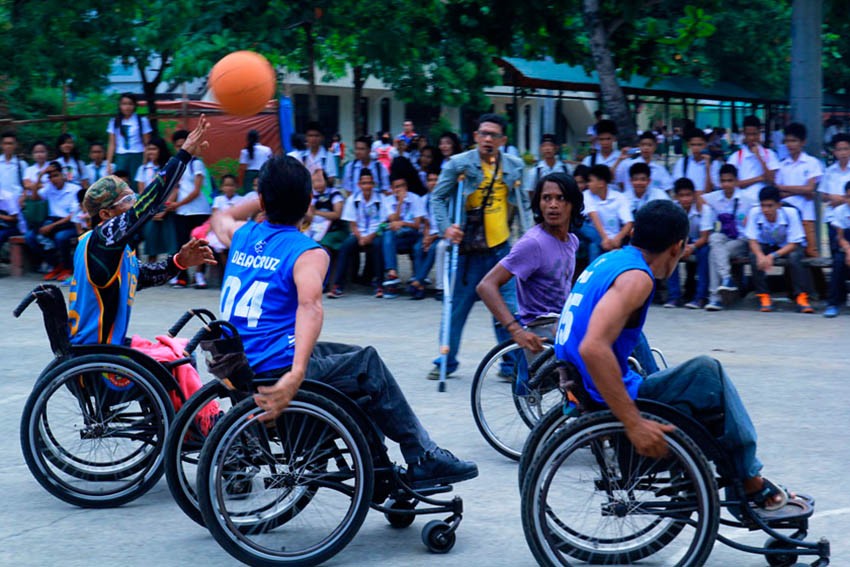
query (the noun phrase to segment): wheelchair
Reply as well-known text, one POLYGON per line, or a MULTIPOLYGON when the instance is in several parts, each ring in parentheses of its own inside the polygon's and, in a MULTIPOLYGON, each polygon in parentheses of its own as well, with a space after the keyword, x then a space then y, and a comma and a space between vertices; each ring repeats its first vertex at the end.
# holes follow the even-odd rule
MULTIPOLYGON (((247 390, 265 381, 265 377, 255 377, 250 383, 219 376, 220 380, 206 385, 184 404, 170 432, 166 448, 167 476, 172 494, 189 517, 208 528, 215 540, 236 559, 251 565, 317 565, 333 557, 355 537, 370 507, 384 514, 391 527, 408 528, 419 514, 448 514, 444 520, 432 520, 424 525, 421 537, 428 551, 445 554, 454 546, 464 507, 460 497, 442 501, 434 496, 452 491, 451 484, 416 490, 406 482, 404 470, 390 460, 380 432, 361 406, 364 400, 354 400, 332 387, 307 378, 290 404, 276 419, 267 423, 260 419, 264 414, 247 390), (198 434, 194 413, 213 401, 232 401, 232 408, 220 414, 211 431, 205 436, 198 434)), ((207 341, 238 339, 237 331, 224 320, 205 323, 207 341)))
MULTIPOLYGON (((37 378, 22 413, 20 431, 21 447, 27 466, 39 484, 55 497, 76 506, 95 508, 119 506, 140 497, 156 484, 163 473, 163 445, 174 414, 173 398, 186 401, 171 371, 173 367, 192 362, 191 353, 195 345, 189 344, 183 358, 167 363, 161 363, 134 349, 117 345, 71 345, 68 336, 68 315, 63 294, 57 286, 44 284, 37 287, 25 297, 12 314, 18 318, 33 301, 40 307, 54 358, 37 378)), ((170 331, 172 336, 180 330, 175 326, 170 331)))
POLYGON ((666 404, 638 398, 637 405, 643 417, 677 427, 666 435, 670 453, 660 460, 640 456, 627 438, 623 425, 610 411, 595 404, 586 393, 576 370, 568 365, 564 385, 577 408, 572 418, 550 431, 534 454, 521 488, 521 513, 525 538, 536 560, 542 565, 565 565, 588 564, 623 565, 645 559, 659 565, 684 567, 704 564, 717 541, 740 551, 764 555, 770 566, 792 566, 800 556, 815 556, 814 567, 829 565, 830 548, 828 540, 806 541, 809 517, 814 513, 814 500, 801 494, 777 512, 759 512, 747 503, 743 484, 715 437, 722 428, 722 415, 699 422, 666 404), (769 540, 761 547, 746 545, 717 532, 721 525, 767 533, 769 540), (725 508, 730 517, 720 517, 725 508))
MULTIPOLYGON (((524 443, 530 431, 547 412, 561 400, 561 394, 557 387, 557 379, 551 381, 551 375, 539 374, 539 370, 552 355, 552 341, 544 341, 544 351, 536 355, 529 364, 522 347, 510 339, 493 347, 481 361, 474 375, 470 393, 470 403, 475 424, 484 438, 496 451, 513 460, 520 460, 524 443), (511 370, 507 375, 502 367, 510 366, 511 370)), ((543 323, 554 324, 557 319, 547 319, 543 323)))

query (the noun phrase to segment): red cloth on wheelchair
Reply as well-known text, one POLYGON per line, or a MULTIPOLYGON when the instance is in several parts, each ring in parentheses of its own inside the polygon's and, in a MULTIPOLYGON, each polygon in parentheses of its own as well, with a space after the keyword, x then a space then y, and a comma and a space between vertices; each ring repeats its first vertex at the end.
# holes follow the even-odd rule
MULTIPOLYGON (((131 347, 159 362, 169 362, 183 357, 184 348, 189 341, 185 338, 174 338, 166 336, 157 336, 155 343, 136 335, 131 338, 131 347)), ((203 385, 196 369, 189 363, 179 365, 171 370, 186 401, 203 385)), ((199 412, 197 419, 203 434, 207 435, 214 422, 214 418, 219 414, 220 408, 217 401, 212 401, 199 412)), ((176 411, 180 409, 183 403, 174 391, 170 391, 169 395, 176 411)))

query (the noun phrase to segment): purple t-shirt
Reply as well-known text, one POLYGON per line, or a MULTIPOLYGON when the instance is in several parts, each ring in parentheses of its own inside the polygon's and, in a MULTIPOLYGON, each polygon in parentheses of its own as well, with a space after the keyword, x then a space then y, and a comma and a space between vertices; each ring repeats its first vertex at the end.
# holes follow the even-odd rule
POLYGON ((575 267, 575 254, 580 242, 575 234, 569 233, 566 241, 562 241, 548 233, 540 225, 536 225, 514 244, 509 254, 500 261, 501 265, 516 277, 518 307, 520 324, 526 325, 538 317, 550 314, 559 314, 571 289, 573 275, 575 267))

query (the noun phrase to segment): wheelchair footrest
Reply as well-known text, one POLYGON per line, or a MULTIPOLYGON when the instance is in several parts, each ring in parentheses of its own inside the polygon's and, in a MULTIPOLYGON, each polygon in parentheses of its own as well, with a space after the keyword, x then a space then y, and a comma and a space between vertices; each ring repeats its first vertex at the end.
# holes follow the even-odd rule
POLYGON ((414 489, 416 493, 423 496, 431 496, 437 494, 447 493, 453 490, 453 485, 441 485, 431 487, 414 489))
POLYGON ((814 499, 810 496, 801 494, 797 494, 795 497, 789 498, 787 504, 778 510, 770 511, 759 509, 752 510, 772 528, 788 527, 787 524, 797 521, 806 519, 812 516, 814 512, 814 499))

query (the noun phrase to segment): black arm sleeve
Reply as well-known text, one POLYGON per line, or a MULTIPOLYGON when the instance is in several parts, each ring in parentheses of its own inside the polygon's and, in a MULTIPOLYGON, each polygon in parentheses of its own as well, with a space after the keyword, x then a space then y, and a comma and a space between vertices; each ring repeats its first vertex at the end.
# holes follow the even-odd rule
MULTIPOLYGON (((94 229, 88 247, 87 254, 89 278, 96 285, 105 285, 112 277, 118 268, 125 246, 159 210, 171 192, 175 184, 179 180, 192 157, 188 152, 180 150, 176 156, 172 157, 142 193, 133 207, 127 211, 102 223, 94 229)), ((156 277, 151 276, 150 282, 158 281, 156 277)))
POLYGON ((177 275, 179 271, 173 260, 173 256, 169 255, 166 260, 153 263, 141 264, 137 287, 137 291, 149 287, 162 285, 172 278, 177 275))

